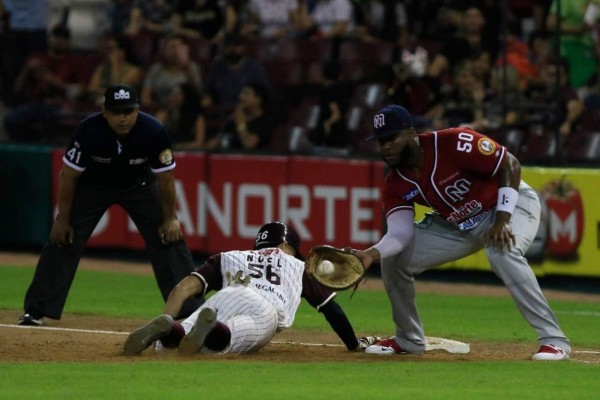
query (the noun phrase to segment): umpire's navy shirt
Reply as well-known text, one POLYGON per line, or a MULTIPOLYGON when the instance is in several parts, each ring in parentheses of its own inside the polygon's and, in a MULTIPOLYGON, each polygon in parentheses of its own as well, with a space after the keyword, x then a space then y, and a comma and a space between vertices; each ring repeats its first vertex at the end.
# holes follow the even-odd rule
POLYGON ((153 174, 173 169, 175 164, 170 136, 163 126, 158 120, 146 113, 139 112, 136 122, 129 134, 121 136, 117 135, 110 127, 101 113, 94 114, 83 120, 76 130, 66 150, 63 160, 65 164, 74 169, 83 173, 77 184, 92 186, 120 189, 128 189, 151 182, 155 179, 153 174))

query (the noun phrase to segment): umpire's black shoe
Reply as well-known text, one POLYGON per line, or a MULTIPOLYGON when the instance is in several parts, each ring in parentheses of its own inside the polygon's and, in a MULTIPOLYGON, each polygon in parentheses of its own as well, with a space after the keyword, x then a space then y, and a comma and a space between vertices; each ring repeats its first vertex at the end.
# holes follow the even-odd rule
POLYGON ((28 313, 24 313, 20 318, 18 322, 18 325, 25 326, 43 326, 43 317, 34 316, 34 315, 28 313))

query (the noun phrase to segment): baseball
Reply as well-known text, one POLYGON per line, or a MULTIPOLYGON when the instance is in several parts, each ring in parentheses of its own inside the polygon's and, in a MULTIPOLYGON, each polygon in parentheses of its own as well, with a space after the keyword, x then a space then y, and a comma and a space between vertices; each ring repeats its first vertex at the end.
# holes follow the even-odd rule
POLYGON ((318 273, 322 275, 327 275, 331 274, 334 270, 334 266, 332 262, 327 260, 322 260, 317 267, 318 273))

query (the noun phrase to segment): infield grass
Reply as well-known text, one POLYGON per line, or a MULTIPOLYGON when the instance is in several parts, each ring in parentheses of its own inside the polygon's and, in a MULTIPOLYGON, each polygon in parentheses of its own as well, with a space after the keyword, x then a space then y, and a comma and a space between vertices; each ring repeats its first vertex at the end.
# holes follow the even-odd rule
MULTIPOLYGON (((0 363, 0 399, 282 399, 500 399, 596 399, 600 390, 600 365, 575 362, 537 363, 526 361, 496 362, 420 362, 408 361, 372 363, 281 363, 258 362, 250 360, 244 362, 223 360, 186 362, 86 363, 0 363)), ((418 303, 428 336, 440 336, 464 341, 529 342, 535 347, 535 334, 518 313, 511 299, 505 298, 419 294, 418 303)), ((64 312, 147 319, 154 316, 162 309, 162 302, 153 277, 105 272, 79 270, 77 274, 64 312)), ((338 299, 359 334, 392 335, 391 307, 383 291, 359 290, 351 301, 348 292, 339 293, 338 299)), ((600 304, 551 301, 562 327, 576 346, 600 349, 600 304)), ((0 266, 0 309, 14 310, 17 317, 21 311, 24 293, 33 276, 33 268, 0 266)), ((292 329, 330 331, 327 321, 303 301, 292 329)))
POLYGON ((247 362, 242 363, 197 361, 186 363, 166 363, 159 362, 127 364, 22 364, 0 365, 3 398, 50 399, 212 399, 305 399, 309 400, 366 399, 517 399, 521 400, 560 399, 596 399, 600 389, 597 367, 573 363, 535 364, 527 361, 507 363, 494 362, 452 363, 387 362, 379 364, 326 363, 278 364, 247 362))

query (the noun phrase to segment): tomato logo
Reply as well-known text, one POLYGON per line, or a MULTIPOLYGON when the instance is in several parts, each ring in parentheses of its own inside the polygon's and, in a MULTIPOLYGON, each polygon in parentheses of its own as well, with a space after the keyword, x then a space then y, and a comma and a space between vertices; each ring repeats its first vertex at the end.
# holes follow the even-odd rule
POLYGON ((582 199, 579 190, 571 183, 567 181, 563 177, 547 183, 542 190, 542 195, 546 204, 548 215, 548 240, 547 245, 548 255, 555 258, 565 259, 572 258, 576 256, 577 249, 582 241, 584 228, 584 211, 582 199))

